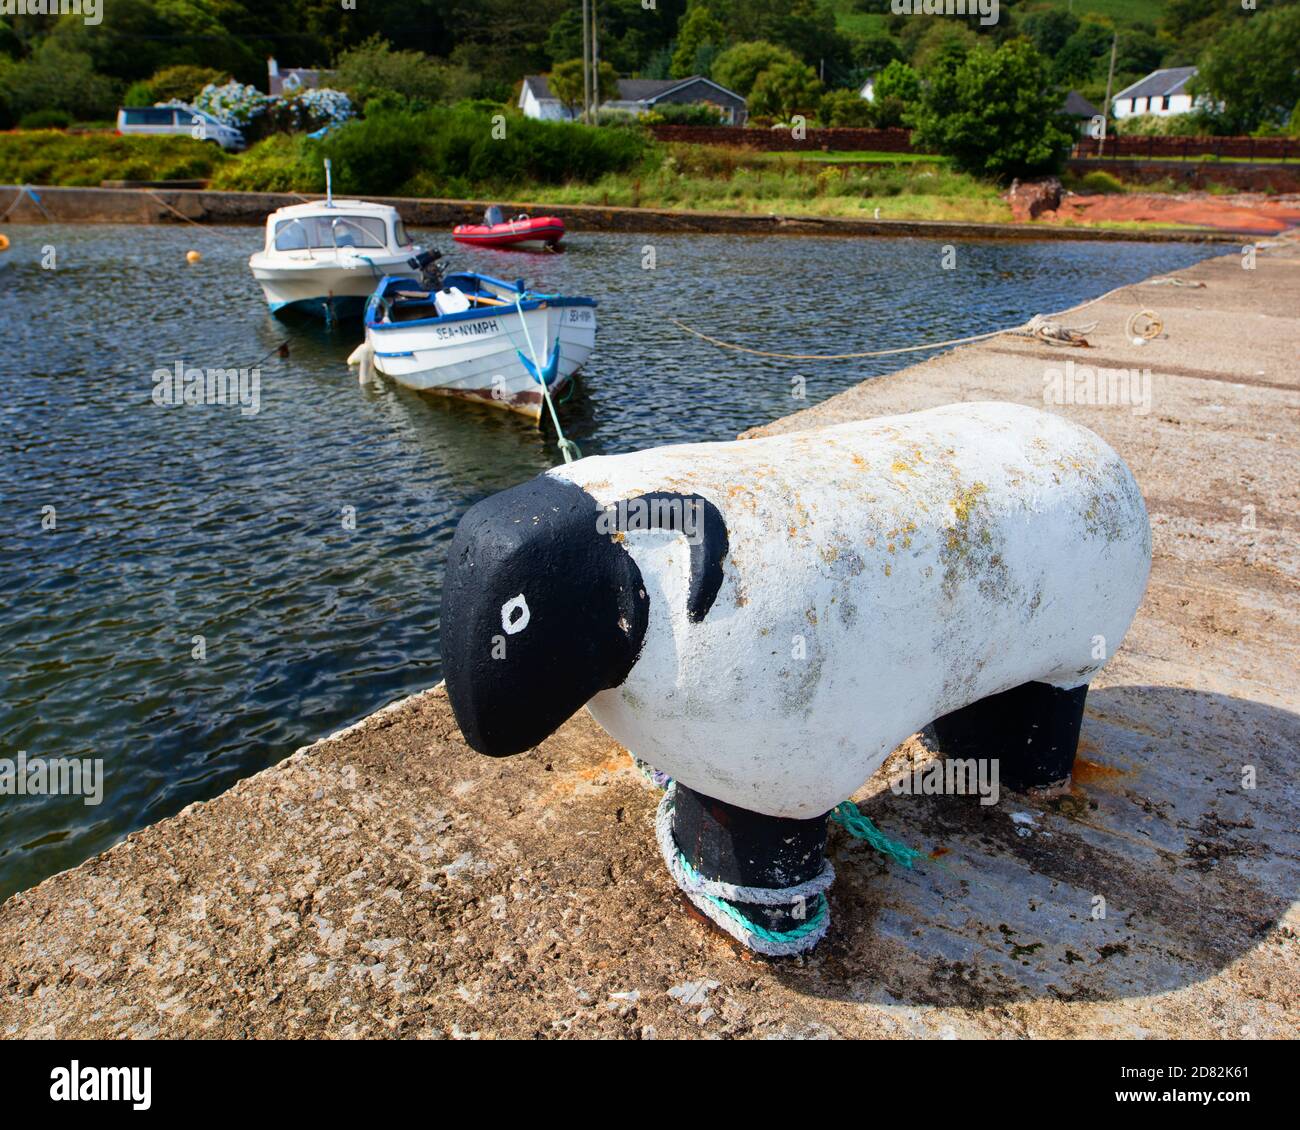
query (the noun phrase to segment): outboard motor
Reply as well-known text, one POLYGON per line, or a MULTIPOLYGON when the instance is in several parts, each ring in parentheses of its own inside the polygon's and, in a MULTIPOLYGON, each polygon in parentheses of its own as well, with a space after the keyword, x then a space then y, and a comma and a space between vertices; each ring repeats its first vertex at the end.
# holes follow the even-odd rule
POLYGON ((422 287, 431 292, 436 292, 442 288, 442 270, 437 261, 442 258, 442 253, 435 249, 429 249, 408 260, 408 266, 419 271, 419 280, 422 287))

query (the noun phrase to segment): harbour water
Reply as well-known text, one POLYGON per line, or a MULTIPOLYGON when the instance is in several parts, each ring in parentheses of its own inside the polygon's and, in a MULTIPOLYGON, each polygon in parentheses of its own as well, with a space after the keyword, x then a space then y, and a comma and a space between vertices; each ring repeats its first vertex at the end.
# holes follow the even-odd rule
MULTIPOLYGON (((291 753, 297 747, 439 678, 438 591, 445 545, 465 507, 558 461, 553 439, 509 414, 385 388, 363 390, 345 364, 361 330, 271 318, 246 267, 258 229, 98 226, 13 226, 0 285, 4 538, 0 561, 0 758, 77 758, 104 763, 102 803, 75 796, 0 796, 0 898, 29 885, 291 753), (177 366, 259 369, 257 405, 155 405, 154 371, 177 366)), ((926 355, 828 363, 783 361, 723 351, 680 332, 672 317, 724 339, 778 352, 854 352, 952 338, 1010 325, 1220 252, 1200 245, 1000 242, 958 245, 949 270, 941 242, 577 234, 560 256, 467 250, 435 237, 454 266, 527 281, 539 290, 592 295, 600 300, 597 352, 561 418, 586 455, 669 443, 723 439, 926 355)))

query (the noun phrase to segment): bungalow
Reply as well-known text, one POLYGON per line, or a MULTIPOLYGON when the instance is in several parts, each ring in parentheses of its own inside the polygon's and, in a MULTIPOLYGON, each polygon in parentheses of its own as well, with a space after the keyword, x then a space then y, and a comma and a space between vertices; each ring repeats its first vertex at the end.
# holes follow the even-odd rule
MULTIPOLYGON (((705 102, 716 106, 723 112, 725 121, 731 125, 743 125, 747 116, 746 104, 743 97, 702 76, 698 75, 683 79, 662 80, 618 79, 618 97, 604 102, 600 109, 642 114, 666 103, 687 104, 705 102)), ((527 117, 545 120, 569 120, 576 116, 565 104, 552 93, 544 75, 530 75, 524 77, 517 105, 527 117)))
POLYGON ((1116 119, 1145 114, 1165 116, 1190 112, 1194 108, 1195 99, 1188 89, 1188 85, 1198 72, 1195 66, 1159 69, 1121 91, 1113 99, 1111 112, 1116 119))

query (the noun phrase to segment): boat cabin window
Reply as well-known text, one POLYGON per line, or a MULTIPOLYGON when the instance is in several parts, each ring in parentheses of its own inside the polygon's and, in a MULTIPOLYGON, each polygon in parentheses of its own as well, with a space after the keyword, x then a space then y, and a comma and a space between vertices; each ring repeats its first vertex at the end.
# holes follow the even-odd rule
POLYGON ((385 221, 381 218, 350 215, 329 216, 321 215, 303 217, 280 221, 275 228, 275 249, 281 251, 343 247, 368 248, 383 248, 387 246, 385 221))
POLYGON ((401 220, 396 220, 394 227, 394 236, 397 247, 406 247, 410 242, 405 229, 404 224, 401 220))

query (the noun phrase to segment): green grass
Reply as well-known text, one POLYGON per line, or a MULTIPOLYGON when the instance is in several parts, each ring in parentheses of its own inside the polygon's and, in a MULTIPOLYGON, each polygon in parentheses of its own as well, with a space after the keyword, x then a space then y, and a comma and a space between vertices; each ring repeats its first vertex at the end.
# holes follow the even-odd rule
POLYGON ((829 217, 874 218, 877 208, 882 219, 939 219, 993 222, 1010 220, 1010 211, 995 186, 932 162, 854 167, 801 159, 799 154, 763 153, 711 146, 671 145, 659 148, 633 173, 604 177, 590 184, 531 190, 528 199, 539 203, 580 204, 829 217))
POLYGON ((855 151, 826 151, 816 150, 805 153, 785 151, 769 151, 796 162, 800 161, 823 164, 846 165, 859 163, 866 164, 916 164, 943 165, 949 163, 949 158, 943 156, 909 152, 855 151))
POLYGON ((185 138, 126 136, 98 133, 76 134, 53 130, 0 132, 0 183, 81 186, 97 186, 104 180, 208 179, 231 158, 214 145, 185 138))

